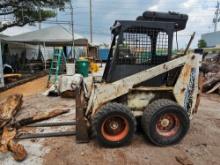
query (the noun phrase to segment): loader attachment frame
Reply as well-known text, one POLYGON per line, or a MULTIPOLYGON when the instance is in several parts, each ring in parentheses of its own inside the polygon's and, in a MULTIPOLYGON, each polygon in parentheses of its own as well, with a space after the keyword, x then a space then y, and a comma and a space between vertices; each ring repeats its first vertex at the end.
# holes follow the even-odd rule
POLYGON ((85 107, 84 103, 85 99, 83 90, 82 89, 82 85, 81 85, 76 88, 76 142, 79 143, 85 143, 89 142, 89 139, 87 121, 85 117, 85 107))

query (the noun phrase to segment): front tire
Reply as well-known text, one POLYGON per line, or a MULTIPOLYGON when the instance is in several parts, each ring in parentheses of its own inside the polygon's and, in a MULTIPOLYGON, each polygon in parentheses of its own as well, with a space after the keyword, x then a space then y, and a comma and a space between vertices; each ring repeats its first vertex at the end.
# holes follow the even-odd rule
POLYGON ((115 103, 109 103, 100 109, 95 115, 92 121, 92 128, 93 132, 96 137, 97 141, 102 145, 108 147, 120 147, 125 145, 131 142, 132 139, 136 129, 136 120, 134 116, 129 109, 125 106, 121 104, 115 103))
POLYGON ((148 105, 143 114, 141 124, 144 132, 151 142, 159 146, 165 146, 175 144, 182 140, 185 135, 187 134, 190 124, 189 116, 188 115, 186 111, 180 106, 176 103, 170 100, 164 99, 160 99, 153 102, 149 105, 148 105))

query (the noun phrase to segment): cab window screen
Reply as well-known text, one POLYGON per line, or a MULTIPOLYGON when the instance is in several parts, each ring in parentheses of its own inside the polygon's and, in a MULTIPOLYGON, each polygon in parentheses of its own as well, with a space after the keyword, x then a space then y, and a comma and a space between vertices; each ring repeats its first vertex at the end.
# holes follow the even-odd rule
POLYGON ((119 49, 118 53, 118 57, 117 64, 145 64, 149 65, 153 63, 160 63, 161 58, 159 56, 167 56, 168 54, 168 36, 165 32, 161 32, 161 30, 159 29, 153 29, 138 27, 134 27, 136 28, 128 28, 123 34, 123 42, 119 45, 118 49, 119 49), (158 55, 158 59, 157 58, 158 55))

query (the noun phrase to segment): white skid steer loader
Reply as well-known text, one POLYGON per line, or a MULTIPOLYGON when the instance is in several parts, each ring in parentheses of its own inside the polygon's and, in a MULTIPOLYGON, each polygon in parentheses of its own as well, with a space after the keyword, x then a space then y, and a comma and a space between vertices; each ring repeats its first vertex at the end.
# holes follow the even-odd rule
POLYGON ((77 88, 76 107, 76 138, 78 142, 88 142, 90 136, 95 136, 99 143, 104 146, 111 147, 119 147, 128 144, 131 140, 136 130, 137 122, 136 118, 140 117, 142 130, 148 139, 153 143, 160 146, 164 146, 178 143, 186 134, 189 128, 192 115, 198 110, 200 89, 199 80, 199 66, 202 58, 200 54, 186 54, 179 56, 173 56, 172 47, 174 33, 184 29, 188 20, 188 16, 183 14, 173 13, 144 12, 142 16, 138 17, 136 21, 116 21, 112 29, 113 40, 104 72, 101 83, 93 82, 91 90, 87 93, 83 85, 77 88))

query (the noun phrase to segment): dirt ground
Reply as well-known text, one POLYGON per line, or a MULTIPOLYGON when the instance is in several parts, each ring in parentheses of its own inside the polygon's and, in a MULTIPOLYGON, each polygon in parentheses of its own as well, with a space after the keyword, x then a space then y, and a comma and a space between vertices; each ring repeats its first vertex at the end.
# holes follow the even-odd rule
POLYGON ((40 93, 41 92, 45 91, 47 86, 48 76, 44 76, 44 77, 39 78, 31 81, 24 84, 19 85, 13 88, 7 90, 0 93, 0 101, 9 96, 17 93, 23 93, 24 96, 29 96, 40 93))
MULTIPOLYGON (((191 122, 191 127, 189 132, 182 142, 176 145, 168 147, 159 147, 152 145, 149 141, 145 139, 141 133, 136 134, 131 144, 125 147, 113 149, 107 149, 99 146, 95 140, 91 140, 91 142, 87 144, 76 144, 75 137, 66 137, 31 140, 22 140, 20 141, 25 147, 28 152, 28 156, 26 160, 21 163, 25 165, 35 164, 52 165, 96 165, 109 164, 124 165, 128 164, 137 165, 160 165, 164 164, 175 165, 181 165, 176 159, 181 158, 188 162, 188 164, 201 165, 214 165, 220 164, 220 96, 214 95, 205 96, 205 94, 202 98, 198 113, 196 114, 191 122)), ((75 118, 75 104, 73 99, 50 98, 39 94, 38 95, 30 96, 24 98, 24 104, 20 116, 21 118, 23 114, 27 115, 37 111, 44 111, 52 108, 63 107, 67 107, 71 108, 70 114, 66 114, 51 120, 56 121, 70 121, 75 118)), ((0 156, 0 164, 5 165, 14 165, 21 164, 12 160, 11 154, 8 154, 0 156)), ((37 129, 28 131, 41 132, 47 132, 61 130, 65 128, 39 128, 37 129)), ((75 130, 74 127, 70 126, 64 130, 75 130)))

